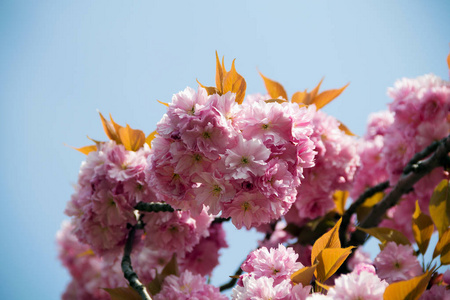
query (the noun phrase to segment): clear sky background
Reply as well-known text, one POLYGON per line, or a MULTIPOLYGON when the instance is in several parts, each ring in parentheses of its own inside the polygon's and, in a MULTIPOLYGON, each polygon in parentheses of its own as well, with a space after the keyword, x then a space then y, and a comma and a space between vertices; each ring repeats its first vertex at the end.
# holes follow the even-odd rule
MULTIPOLYGON (((57 259, 55 235, 62 221, 68 218, 62 213, 71 194, 84 155, 67 147, 63 143, 79 147, 89 144, 88 135, 95 139, 106 140, 96 109, 106 114, 110 113, 119 124, 128 124, 149 134, 166 109, 155 100, 170 102, 172 95, 188 86, 196 87, 196 78, 205 84, 214 85, 215 63, 215 50, 224 55, 227 67, 235 57, 237 71, 247 80, 247 94, 266 91, 257 70, 282 83, 290 95, 299 90, 312 89, 324 75, 323 89, 337 88, 351 82, 346 91, 324 110, 342 121, 357 134, 363 134, 368 114, 385 109, 389 100, 385 90, 401 77, 415 77, 432 72, 448 80, 448 71, 445 59, 449 51, 450 33, 450 1, 396 1, 99 1, 25 1, 1 0, 0 6, 0 127, 2 165, 0 169, 0 196, 2 208, 0 212, 0 299, 59 299, 69 280, 69 275, 57 259)), ((213 275, 213 283, 220 285, 231 275, 260 236, 246 230, 239 233, 227 225, 229 248, 223 252, 222 265, 213 275)))

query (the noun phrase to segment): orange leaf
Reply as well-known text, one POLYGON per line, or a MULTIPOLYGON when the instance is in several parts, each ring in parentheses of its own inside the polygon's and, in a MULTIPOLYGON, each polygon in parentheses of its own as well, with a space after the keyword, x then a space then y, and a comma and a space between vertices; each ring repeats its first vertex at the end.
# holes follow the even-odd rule
POLYGON ((118 288, 109 289, 111 288, 104 288, 104 290, 110 294, 111 300, 140 300, 142 299, 138 292, 133 289, 134 288, 129 287, 125 288, 126 287, 120 287, 118 288))
POLYGON ((327 248, 322 250, 317 257, 318 264, 315 273, 316 277, 320 282, 324 282, 334 274, 344 262, 351 253, 351 252, 354 247, 355 246, 351 246, 347 248, 327 248))
POLYGON ((110 139, 114 141, 118 144, 121 144, 119 134, 118 136, 118 132, 116 132, 115 127, 113 123, 106 120, 100 112, 99 112, 103 126, 105 132, 109 139, 110 139))
POLYGON ((336 211, 341 215, 343 215, 345 211, 345 207, 346 201, 349 195, 349 191, 345 191, 337 190, 339 191, 335 191, 333 195, 333 200, 336 206, 336 211))
POLYGON ((431 197, 429 205, 429 209, 430 215, 439 232, 439 237, 441 237, 445 231, 449 228, 450 224, 450 181, 447 179, 443 179, 438 185, 435 189, 431 197))
POLYGON ((132 151, 136 151, 142 147, 144 145, 145 141, 145 135, 141 130, 137 130, 133 129, 127 124, 128 125, 124 128, 125 127, 120 128, 119 133, 120 138, 126 150, 132 151))
POLYGON ((339 121, 340 125, 339 124, 339 129, 345 133, 346 134, 350 136, 355 136, 357 135, 353 133, 346 125, 339 121))
POLYGON ((357 218, 359 222, 362 222, 372 210, 373 206, 382 200, 384 196, 384 192, 378 192, 371 197, 367 198, 362 205, 359 206, 356 211, 357 213, 357 218))
POLYGON ((349 83, 343 87, 339 89, 334 89, 325 91, 321 93, 316 97, 313 99, 313 103, 316 105, 317 109, 319 109, 323 107, 330 102, 336 98, 348 87, 349 83))
POLYGON ((310 92, 312 103, 307 103, 305 104, 310 104, 314 103, 314 99, 315 99, 317 95, 321 85, 324 79, 325 78, 322 78, 318 85, 310 92))
POLYGON ((414 237, 420 251, 424 255, 428 247, 428 245, 434 230, 433 222, 429 216, 421 212, 418 201, 416 199, 416 206, 415 211, 413 215, 412 222, 412 228, 414 237))
POLYGON ((321 288, 326 290, 328 291, 331 287, 322 283, 317 280, 316 279, 315 284, 321 288))
POLYGON ((174 254, 171 259, 166 265, 160 274, 156 270, 156 273, 155 278, 149 283, 145 286, 152 295, 155 295, 161 291, 162 287, 162 285, 166 277, 170 275, 174 275, 179 276, 179 271, 176 256, 176 254, 174 254))
MULTIPOLYGON (((197 83, 203 88, 206 90, 208 95, 219 94, 220 96, 221 92, 215 87, 209 87, 205 86, 202 84, 196 79, 197 83)), ((162 103, 161 101, 160 103, 162 103)))
POLYGON ((233 60, 231 68, 229 72, 225 75, 223 85, 223 93, 224 95, 227 91, 228 92, 236 93, 236 97, 235 101, 239 104, 243 104, 242 103, 244 99, 246 87, 246 83, 244 79, 241 75, 236 72, 235 67, 235 60, 233 60))
POLYGON ((157 136, 155 135, 159 135, 158 134, 156 130, 154 131, 147 136, 145 140, 145 144, 146 142, 151 149, 151 144, 152 140, 157 136))
POLYGON ((305 103, 305 99, 308 95, 307 91, 305 90, 306 91, 302 92, 299 91, 293 94, 292 97, 291 102, 294 103, 299 103, 297 104, 305 103))
POLYGON ((383 298, 386 300, 417 300, 422 294, 425 290, 430 280, 431 276, 431 272, 427 272, 422 275, 413 278, 409 280, 392 283, 387 287, 384 293, 383 298))
POLYGON ((439 255, 443 256, 445 257, 449 251, 450 245, 450 229, 449 227, 439 239, 436 245, 433 255, 433 259, 439 255))
POLYGON ((263 78, 266 88, 267 91, 271 98, 276 99, 280 97, 280 95, 283 99, 288 100, 287 94, 284 88, 281 84, 266 77, 260 72, 259 73, 262 78, 263 78))
POLYGON ((95 145, 90 145, 79 148, 78 148, 71 146, 65 145, 67 146, 82 153, 86 155, 88 155, 90 152, 97 151, 97 146, 95 145))
POLYGON ((85 251, 76 255, 77 259, 78 258, 86 256, 95 256, 95 254, 92 249, 89 249, 85 251))
POLYGON ((342 218, 338 220, 338 221, 333 228, 319 238, 314 244, 312 248, 311 255, 311 264, 314 265, 315 263, 316 258, 322 250, 326 249, 327 248, 340 248, 341 244, 339 238, 339 229, 342 219, 342 218))
POLYGON ((447 57, 447 61, 448 67, 450 70, 450 52, 448 56, 447 57))
POLYGON ((394 229, 383 227, 363 228, 357 227, 357 229, 362 231, 378 239, 383 243, 389 242, 392 241, 398 244, 406 245, 410 245, 409 239, 405 237, 401 232, 394 229))
POLYGON ((110 113, 109 117, 110 115, 111 124, 112 124, 114 128, 116 133, 119 134, 119 139, 120 137, 120 136, 119 132, 121 128, 124 128, 116 123, 115 122, 112 117, 110 113))
POLYGON ((291 275, 291 280, 296 284, 297 284, 301 283, 303 287, 310 284, 315 271, 318 264, 317 263, 312 266, 305 267, 295 272, 291 275))
POLYGON ((267 103, 281 103, 279 104, 287 102, 287 100, 281 99, 269 99, 267 100, 263 100, 267 103))
POLYGON ((217 90, 219 91, 219 94, 223 94, 223 89, 224 75, 225 77, 226 71, 224 67, 223 60, 222 58, 222 66, 220 63, 217 51, 216 52, 216 74, 215 78, 217 90))
POLYGON ((161 104, 166 105, 164 106, 169 107, 169 104, 165 102, 159 101, 161 100, 155 100, 161 104))

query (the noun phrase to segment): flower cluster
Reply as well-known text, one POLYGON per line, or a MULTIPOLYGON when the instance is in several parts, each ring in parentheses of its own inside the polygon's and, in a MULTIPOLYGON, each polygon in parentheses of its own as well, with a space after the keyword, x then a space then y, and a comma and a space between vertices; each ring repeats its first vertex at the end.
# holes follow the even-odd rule
POLYGON ((117 145, 113 140, 105 143, 99 143, 97 151, 90 152, 81 167, 75 192, 67 205, 66 214, 72 217, 75 234, 80 241, 89 245, 97 255, 115 257, 122 250, 128 233, 127 224, 136 224, 136 218, 134 212, 134 207, 139 201, 148 202, 155 201, 155 196, 146 184, 144 170, 147 164, 147 158, 151 152, 146 144, 137 151, 127 151, 123 145, 117 145))
POLYGON ((286 248, 280 243, 277 248, 271 248, 269 251, 265 246, 250 253, 240 268, 249 274, 241 275, 238 285, 233 291, 232 299, 236 300, 245 299, 286 299, 284 300, 306 299, 310 292, 311 286, 304 287, 300 284, 294 285, 291 281, 290 277, 294 272, 303 267, 303 265, 297 261, 298 256, 292 248, 286 248))
POLYGON ((355 138, 347 134, 339 128, 340 124, 334 117, 328 115, 321 111, 316 111, 312 120, 313 132, 311 139, 314 142, 317 153, 314 167, 304 171, 305 178, 302 183, 297 189, 297 197, 293 207, 286 217, 289 222, 301 225, 306 221, 323 216, 335 207, 333 199, 333 193, 338 190, 346 190, 350 188, 352 183, 355 172, 359 164, 359 157, 357 153, 357 143, 355 138))
MULTIPOLYGON (((361 156, 361 167, 358 171, 357 178, 352 191, 352 197, 356 197, 367 188, 388 179, 392 187, 398 181, 406 165, 412 158, 414 154, 422 150, 433 142, 446 137, 450 132, 450 83, 432 74, 428 74, 414 79, 405 78, 396 82, 394 88, 388 89, 388 94, 394 100, 389 105, 389 111, 371 115, 366 135, 362 141, 359 151, 361 156)), ((441 168, 436 168, 416 184, 414 190, 407 195, 403 196, 399 204, 388 212, 389 219, 383 221, 380 226, 393 228, 403 232, 412 242, 411 220, 415 201, 419 200, 421 210, 428 214, 429 200, 434 188, 441 179, 448 178, 448 174, 441 168)))
POLYGON ((157 125, 157 132, 145 138, 144 132, 108 122, 101 116, 105 131, 111 141, 77 149, 88 155, 81 167, 75 192, 67 205, 66 214, 72 218, 70 223, 65 223, 57 237, 61 261, 73 278, 62 299, 106 299, 129 284, 123 275, 120 257, 131 260, 134 271, 154 299, 228 299, 216 288, 204 282, 218 264, 219 249, 228 247, 221 222, 230 220, 238 228, 255 228, 266 235, 257 249, 248 255, 240 269, 246 273, 240 276, 231 296, 233 300, 247 299, 300 300, 335 299, 384 299, 403 289, 416 299, 445 299, 449 297, 450 272, 440 275, 432 263, 420 265, 417 253, 425 254, 435 225, 439 232, 439 241, 433 253, 433 260, 439 257, 441 265, 448 265, 448 215, 436 207, 444 207, 449 186, 448 151, 440 152, 447 144, 440 142, 419 160, 432 157, 407 169, 433 161, 433 171, 423 176, 419 169, 410 177, 404 168, 417 152, 450 134, 450 83, 432 75, 400 80, 387 92, 393 99, 388 111, 370 115, 366 135, 358 139, 335 118, 317 110, 338 96, 347 87, 318 93, 321 82, 310 92, 296 92, 290 100, 280 84, 262 76, 269 95, 254 94, 244 99, 246 84, 233 65, 228 73, 217 57, 216 87, 187 88, 173 97, 165 115, 157 125), (403 190, 383 212, 385 217, 379 226, 388 228, 366 230, 383 242, 374 261, 361 248, 355 249, 345 267, 352 272, 342 275, 343 264, 356 246, 363 244, 355 233, 348 239, 340 234, 355 230, 356 213, 359 219, 376 197, 361 204, 357 200, 346 213, 344 201, 348 194, 355 199, 367 189, 387 180, 391 184, 384 192, 403 190), (395 283, 409 280, 423 289, 395 283), (422 176, 416 184, 403 183, 414 176, 422 176), (418 252, 409 244, 407 238, 417 243, 418 252), (332 222, 335 226, 324 234, 332 222), (406 237, 390 229, 400 230, 406 237))
POLYGON ((109 295, 100 287, 109 288, 113 288, 127 285, 120 268, 118 272, 116 266, 112 267, 104 262, 102 259, 94 254, 88 245, 79 242, 76 236, 72 235, 73 225, 66 221, 57 235, 57 239, 59 250, 59 257, 63 264, 70 272, 72 279, 62 297, 63 300, 80 299, 94 299, 105 300, 110 299, 109 295), (114 281, 118 281, 118 285, 112 285, 114 281))
POLYGON ((309 300, 323 300, 327 299, 344 300, 356 300, 360 299, 377 300, 382 300, 384 292, 388 284, 385 280, 381 280, 375 273, 374 268, 366 265, 361 265, 359 270, 357 269, 350 273, 342 275, 335 280, 335 285, 329 290, 327 295, 324 295, 316 293, 306 299, 309 300))
POLYGON ((199 299, 203 300, 211 299, 224 300, 229 299, 224 295, 220 294, 219 289, 211 285, 205 283, 205 278, 199 275, 195 275, 188 271, 184 271, 180 276, 171 275, 165 278, 162 290, 153 298, 156 300, 180 300, 199 299))
POLYGON ((148 183, 157 191, 160 198, 174 207, 197 213, 203 205, 209 207, 209 212, 216 215, 222 211, 222 217, 231 217, 233 223, 237 228, 257 226, 279 218, 289 210, 297 195, 296 187, 300 185, 304 170, 314 165, 314 145, 309 137, 312 133, 310 122, 314 112, 313 108, 299 108, 299 104, 270 102, 262 100, 248 101, 241 105, 236 104, 234 94, 228 93, 221 96, 217 94, 208 96, 205 89, 200 88, 197 92, 187 87, 183 92, 174 95, 167 112, 157 126, 158 135, 152 143, 153 154, 149 159, 149 165, 146 171, 148 183))

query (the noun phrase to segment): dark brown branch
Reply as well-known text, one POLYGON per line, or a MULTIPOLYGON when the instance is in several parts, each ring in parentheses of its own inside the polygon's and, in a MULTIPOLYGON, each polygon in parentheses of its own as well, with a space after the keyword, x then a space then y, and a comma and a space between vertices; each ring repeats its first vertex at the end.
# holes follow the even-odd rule
POLYGON ((346 235, 347 229, 351 219, 351 217, 356 211, 359 206, 363 204, 366 200, 374 195, 379 192, 383 191, 389 187, 389 181, 386 181, 368 189, 362 194, 358 198, 357 200, 352 203, 350 207, 346 210, 342 217, 342 220, 339 233, 339 237, 342 245, 346 246, 347 241, 346 240, 346 235))
POLYGON ((428 146, 423 150, 415 154, 405 167, 403 171, 403 174, 407 174, 414 170, 418 167, 418 163, 422 160, 424 159, 436 150, 439 145, 439 141, 434 141, 428 146))
POLYGON ((139 202, 134 208, 137 210, 147 212, 174 212, 174 210, 169 204, 156 202, 139 202))
POLYGON ((231 217, 226 218, 216 217, 213 221, 212 223, 222 223, 227 222, 231 220, 231 217))
POLYGON ((131 260, 131 256, 132 248, 135 236, 135 233, 138 225, 131 227, 126 243, 123 257, 121 263, 122 270, 124 274, 124 276, 128 281, 130 285, 133 289, 137 291, 143 300, 152 300, 152 299, 145 287, 139 280, 137 275, 134 271, 132 267, 131 260))
MULTIPOLYGON (((446 166, 448 159, 448 154, 450 151, 450 135, 445 138, 437 142, 438 146, 430 145, 430 149, 435 149, 434 153, 430 156, 428 146, 422 153, 423 157, 429 157, 424 160, 413 163, 410 172, 406 174, 403 174, 397 183, 389 193, 376 205, 375 205, 370 213, 360 225, 363 228, 369 228, 377 226, 388 209, 396 205, 402 196, 403 195, 411 191, 414 184, 435 168, 441 166, 446 166)), ((349 244, 355 246, 362 245, 365 241, 367 235, 363 232, 358 230, 352 234, 349 244)))

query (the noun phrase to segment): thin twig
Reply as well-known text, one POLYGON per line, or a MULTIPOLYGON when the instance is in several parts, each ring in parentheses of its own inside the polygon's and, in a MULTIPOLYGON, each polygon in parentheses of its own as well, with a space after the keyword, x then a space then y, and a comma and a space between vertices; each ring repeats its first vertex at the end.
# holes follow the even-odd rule
MULTIPOLYGON (((234 287, 234 286, 238 280, 238 278, 232 277, 229 282, 220 286, 220 292, 231 288, 234 287)), ((243 271, 240 266, 233 275, 236 276, 240 276, 243 272, 243 271)), ((240 265, 242 265, 243 261, 240 265)))
POLYGON ((359 196, 357 200, 353 202, 349 208, 347 209, 343 215, 339 232, 339 238, 342 245, 346 245, 347 241, 346 240, 346 233, 352 216, 356 211, 359 206, 363 204, 366 200, 374 195, 379 192, 383 191, 389 187, 389 181, 385 181, 377 185, 367 189, 359 196))
POLYGON ((150 212, 173 212, 175 211, 169 204, 156 202, 139 202, 134 208, 137 210, 141 211, 150 212))
MULTIPOLYGON (((422 161, 415 162, 415 163, 411 165, 415 165, 408 174, 403 174, 391 191, 376 205, 373 208, 370 213, 359 226, 363 228, 369 228, 377 226, 388 209, 396 205, 402 196, 403 195, 411 191, 414 184, 435 168, 441 166, 445 166, 448 160, 448 155, 450 151, 450 135, 439 141, 434 153, 429 157, 422 161)), ((363 232, 358 230, 353 233, 349 242, 349 245, 357 246, 363 244, 367 235, 363 232)), ((428 149, 428 146, 423 152, 428 149)), ((429 156, 429 152, 426 156, 429 156)))
POLYGON ((152 300, 152 299, 145 287, 139 280, 138 276, 134 271, 132 267, 131 260, 131 256, 132 248, 135 236, 135 233, 138 225, 136 225, 131 227, 125 246, 124 250, 124 254, 121 263, 122 270, 124 274, 124 276, 128 281, 130 285, 133 289, 137 291, 143 300, 152 300))

